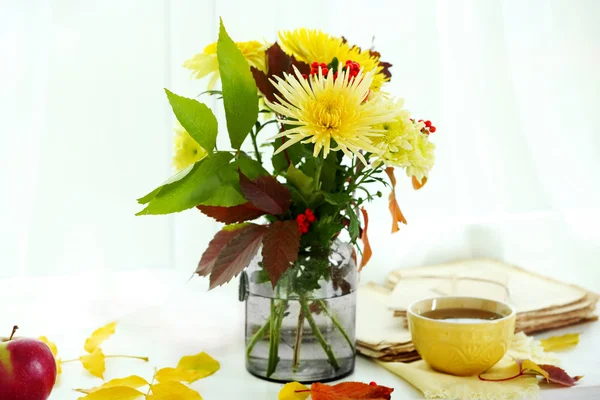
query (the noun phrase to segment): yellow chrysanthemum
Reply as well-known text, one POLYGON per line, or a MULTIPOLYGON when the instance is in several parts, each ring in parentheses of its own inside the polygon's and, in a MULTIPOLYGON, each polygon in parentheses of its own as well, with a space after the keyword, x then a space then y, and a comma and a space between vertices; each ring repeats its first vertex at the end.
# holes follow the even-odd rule
POLYGON ((175 134, 174 141, 174 154, 172 164, 177 171, 180 171, 184 169, 207 156, 206 150, 199 145, 181 125, 178 124, 174 130, 175 134))
MULTIPOLYGON (((374 145, 380 149, 380 154, 376 154, 373 158, 372 165, 377 165, 384 164, 390 166, 405 168, 408 176, 415 176, 421 182, 423 177, 427 177, 429 171, 433 165, 435 160, 434 149, 435 151, 435 145, 429 141, 428 135, 421 132, 424 126, 423 122, 414 122, 410 117, 410 113, 406 110, 402 110, 392 121, 386 122, 375 126, 383 131, 383 135, 373 139, 374 145)), ((382 108, 394 110, 402 105, 401 101, 395 102, 391 100, 382 100, 382 108)))
MULTIPOLYGON (((203 52, 184 62, 184 67, 193 71, 193 78, 199 79, 212 74, 208 86, 209 90, 213 89, 220 76, 217 55, 217 43, 215 42, 205 47, 203 52)), ((266 59, 265 52, 267 48, 266 44, 256 41, 249 41, 247 42, 236 42, 236 44, 250 65, 266 73, 266 59)))
POLYGON ((331 36, 319 30, 312 30, 303 28, 292 31, 280 31, 278 34, 278 42, 284 52, 289 55, 293 55, 297 60, 310 64, 315 61, 329 63, 336 57, 340 63, 345 63, 348 59, 359 63, 366 73, 375 71, 370 89, 375 91, 379 90, 384 83, 389 80, 382 72, 383 68, 379 64, 379 58, 372 55, 368 50, 362 51, 356 47, 351 47, 340 38, 331 36))
POLYGON ((354 154, 367 164, 360 150, 377 154, 380 150, 372 144, 371 138, 380 135, 382 131, 373 126, 393 119, 396 115, 386 108, 380 107, 378 101, 366 101, 375 71, 365 74, 361 71, 356 78, 348 79, 347 73, 340 70, 335 81, 331 69, 326 77, 320 72, 309 80, 302 77, 299 71, 295 68, 295 76, 287 73, 284 79, 277 77, 273 83, 283 98, 276 95, 280 103, 267 103, 275 112, 288 118, 285 123, 294 127, 279 134, 275 138, 286 136, 289 140, 277 150, 277 153, 300 141, 304 143, 314 143, 314 156, 318 156, 322 149, 324 158, 331 151, 341 150, 350 157, 354 154))

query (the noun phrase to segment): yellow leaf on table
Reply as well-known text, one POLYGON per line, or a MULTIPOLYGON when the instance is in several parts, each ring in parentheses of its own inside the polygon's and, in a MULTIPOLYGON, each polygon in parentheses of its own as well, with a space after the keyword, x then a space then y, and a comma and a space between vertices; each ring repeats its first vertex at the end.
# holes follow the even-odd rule
POLYGON ((112 322, 101 328, 100 328, 93 332, 91 336, 87 339, 85 343, 84 348, 88 353, 93 353, 99 346, 103 342, 107 339, 113 334, 115 334, 116 322, 112 322))
POLYGON ((118 387, 128 387, 136 389, 151 384, 141 377, 136 375, 134 375, 124 378, 114 379, 105 383, 101 386, 88 389, 75 389, 77 392, 89 394, 100 390, 105 388, 118 387))
POLYGON ((579 342, 579 333, 572 333, 559 336, 553 336, 546 339, 543 339, 540 341, 544 351, 553 351, 565 349, 577 345, 579 342))
POLYGON ((155 377, 157 381, 162 383, 167 382, 193 382, 207 375, 202 376, 202 372, 188 369, 180 368, 163 368, 156 372, 155 377))
POLYGON ((144 397, 144 393, 132 388, 124 386, 117 386, 119 387, 104 388, 79 398, 79 400, 133 400, 144 397))
POLYGON ((300 383, 296 382, 292 382, 285 384, 279 393, 278 400, 305 400, 310 394, 310 389, 306 386, 300 383), (299 393, 296 391, 300 391, 299 393))
POLYGON ((192 370, 197 372, 196 378, 192 381, 190 383, 196 380, 209 376, 213 374, 219 370, 220 366, 219 362, 206 353, 204 352, 199 353, 199 354, 191 356, 185 356, 181 358, 177 366, 177 368, 188 370, 192 370))
POLYGON ((153 385, 151 387, 151 395, 147 396, 147 400, 203 400, 199 393, 178 382, 166 382, 153 385))
POLYGON ((96 348, 93 353, 80 357, 83 367, 93 375, 102 379, 104 379, 103 375, 105 371, 105 357, 100 348, 96 348))
POLYGON ((528 370, 540 375, 545 378, 548 383, 549 381, 549 375, 547 371, 542 368, 537 364, 530 360, 523 360, 521 364, 521 369, 524 371, 528 370))
POLYGON ((59 376, 62 372, 62 364, 61 360, 57 358, 57 346, 46 337, 44 336, 37 338, 48 346, 52 353, 56 361, 57 373, 59 376))

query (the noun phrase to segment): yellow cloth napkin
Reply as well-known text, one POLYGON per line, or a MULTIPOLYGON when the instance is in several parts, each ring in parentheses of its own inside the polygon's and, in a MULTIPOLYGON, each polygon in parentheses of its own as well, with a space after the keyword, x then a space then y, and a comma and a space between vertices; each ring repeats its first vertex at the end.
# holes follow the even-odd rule
MULTIPOLYGON (((411 363, 392 363, 378 362, 382 366, 401 377, 422 392, 427 399, 460 400, 509 400, 537 398, 539 394, 538 378, 529 376, 522 376, 512 380, 501 382, 491 382, 481 381, 477 376, 471 377, 458 377, 438 372, 430 368, 423 360, 411 363)), ((486 375, 491 374, 499 376, 509 376, 519 371, 515 366, 514 359, 530 359, 535 362, 557 365, 558 361, 554 354, 544 352, 539 341, 520 333, 515 335, 508 352, 486 375)))

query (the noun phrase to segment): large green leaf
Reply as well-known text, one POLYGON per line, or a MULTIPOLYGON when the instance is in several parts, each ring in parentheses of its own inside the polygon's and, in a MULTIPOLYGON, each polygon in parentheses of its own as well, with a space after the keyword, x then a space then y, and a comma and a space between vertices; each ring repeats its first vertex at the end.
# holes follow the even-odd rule
POLYGON ((243 152, 240 152, 236 160, 232 163, 235 167, 240 169, 243 174, 252 180, 258 178, 259 176, 270 175, 262 166, 259 162, 253 159, 243 152))
POLYGON ((310 177, 305 174, 300 170, 296 168, 292 165, 290 165, 287 171, 286 176, 287 182, 292 185, 299 190, 302 195, 306 198, 310 197, 314 190, 314 178, 310 177))
MULTIPOLYGON (((232 206, 244 203, 246 201, 238 190, 239 183, 236 171, 230 163, 233 155, 226 152, 217 152, 196 163, 188 174, 179 180, 165 185, 158 191, 153 191, 154 197, 150 199, 146 208, 136 215, 157 214, 167 214, 185 210, 201 204, 220 206, 232 206)), ((150 196, 146 195, 144 199, 150 196)))
POLYGON ((186 168, 180 171, 171 177, 160 186, 155 189, 151 192, 141 198, 137 200, 139 204, 146 204, 156 197, 159 192, 167 185, 182 179, 193 169, 193 165, 191 165, 186 168))
POLYGON ((228 35, 221 19, 217 50, 217 55, 222 83, 223 100, 224 104, 228 130, 232 147, 238 150, 255 123, 258 115, 258 103, 257 88, 248 63, 237 46, 228 35))
POLYGON ((165 89, 169 101, 176 117, 181 124, 197 143, 210 153, 215 147, 218 130, 218 123, 216 118, 211 110, 206 105, 195 100, 177 95, 165 89))

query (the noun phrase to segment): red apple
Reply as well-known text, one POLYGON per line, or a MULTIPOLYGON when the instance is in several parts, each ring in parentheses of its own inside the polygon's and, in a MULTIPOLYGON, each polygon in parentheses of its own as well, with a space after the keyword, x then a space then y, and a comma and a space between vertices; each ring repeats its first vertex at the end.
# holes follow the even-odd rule
POLYGON ((12 339, 17 328, 15 327, 11 336, 8 341, 0 342, 0 400, 46 400, 49 396, 55 383, 57 374, 56 363, 53 355, 47 345, 41 341, 35 339, 19 338, 12 339))

